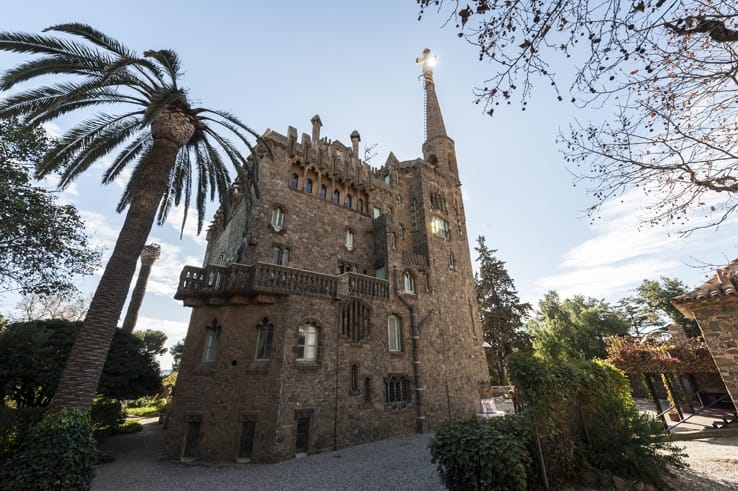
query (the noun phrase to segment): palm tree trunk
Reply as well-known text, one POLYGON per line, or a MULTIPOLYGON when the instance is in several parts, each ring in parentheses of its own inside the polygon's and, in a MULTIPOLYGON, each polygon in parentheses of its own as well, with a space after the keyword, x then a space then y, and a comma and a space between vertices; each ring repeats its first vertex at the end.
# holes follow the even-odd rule
POLYGON ((133 290, 122 328, 125 332, 132 333, 135 328, 139 312, 146 290, 148 279, 154 262, 159 256, 160 247, 156 244, 149 244, 143 248, 140 256, 141 264, 136 284, 133 290))
POLYGON ((49 408, 50 413, 65 409, 88 409, 95 394, 112 339, 136 269, 138 257, 144 246, 154 222, 159 202, 167 187, 169 173, 174 164, 179 147, 175 142, 168 139, 156 138, 149 160, 138 164, 143 166, 140 185, 131 203, 111 256, 101 278, 84 321, 70 353, 58 386, 49 408))

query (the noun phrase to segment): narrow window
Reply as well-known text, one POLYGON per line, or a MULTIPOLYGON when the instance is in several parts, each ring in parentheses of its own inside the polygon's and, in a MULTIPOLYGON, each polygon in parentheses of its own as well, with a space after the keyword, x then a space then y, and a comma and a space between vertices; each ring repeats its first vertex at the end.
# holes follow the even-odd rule
POLYGON ((279 231, 282 229, 284 221, 284 211, 279 207, 273 209, 271 224, 275 231, 279 231))
POLYGON ((253 448, 256 421, 243 421, 242 424, 241 434, 238 457, 239 460, 249 460, 252 454, 253 448))
POLYGON ((390 237, 390 241, 392 250, 395 250, 397 247, 397 237, 395 233, 391 233, 390 237))
POLYGON ((345 239, 345 246, 348 250, 352 250, 354 246, 354 236, 353 232, 349 229, 346 230, 345 239))
POLYGON ((284 266, 288 266, 289 262, 289 249, 285 248, 283 249, 282 250, 281 265, 284 266))
POLYGON ((367 376, 364 380, 364 402, 367 403, 371 403, 372 394, 371 393, 371 378, 367 376))
POLYGON ((273 246, 273 264, 277 265, 288 266, 289 262, 289 249, 279 246, 273 246))
POLYGON ((404 292, 406 293, 410 293, 414 294, 416 290, 415 287, 415 280, 411 273, 407 272, 405 272, 404 277, 404 292))
POLYGON ((346 194, 344 202, 344 206, 349 209, 352 208, 352 197, 350 194, 346 194))
POLYGON ((363 202, 363 201, 360 197, 357 202, 357 210, 361 213, 363 213, 363 207, 364 209, 363 202))
POLYGON ((449 266, 450 268, 454 268, 456 264, 455 256, 454 256, 453 252, 450 251, 449 254, 449 266))
POLYGON ((312 194, 313 190, 313 182, 311 179, 307 179, 305 186, 305 192, 308 194, 312 194))
POLYGON ((327 193, 327 189, 325 184, 321 184, 319 194, 319 198, 322 199, 326 199, 327 193))
POLYGON ((273 325, 265 317, 257 327, 257 343, 256 360, 270 360, 271 355, 273 332, 273 325))
POLYGON ((290 183, 290 188, 293 189, 297 189, 298 187, 299 179, 297 174, 295 173, 294 172, 291 176, 290 183))
POLYGON ((413 232, 418 230, 418 225, 417 208, 416 201, 414 198, 411 203, 411 207, 412 221, 411 223, 413 232))
POLYGON ((358 367, 355 363, 351 366, 350 379, 350 391, 353 393, 358 393, 359 389, 358 372, 358 367))
POLYGON ((212 325, 207 327, 205 341, 203 348, 202 359, 203 362, 212 362, 217 360, 217 356, 220 328, 215 320, 212 325))
POLYGON ((311 324, 306 324, 299 327, 297 349, 297 361, 302 362, 318 362, 318 339, 319 331, 317 327, 311 324))
POLYGON ((381 210, 379 208, 375 207, 373 209, 373 215, 372 215, 374 219, 378 218, 381 214, 381 210))
POLYGON ((389 351, 394 352, 401 352, 401 333, 400 322, 399 318, 395 315, 390 315, 388 318, 388 329, 389 347, 389 351))
POLYGON ((340 204, 340 193, 338 190, 334 190, 333 195, 333 203, 336 204, 340 204))

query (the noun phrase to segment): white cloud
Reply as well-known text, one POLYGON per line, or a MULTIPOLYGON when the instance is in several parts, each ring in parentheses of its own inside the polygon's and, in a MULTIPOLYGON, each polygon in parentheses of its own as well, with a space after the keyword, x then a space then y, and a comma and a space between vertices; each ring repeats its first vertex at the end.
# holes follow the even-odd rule
MULTIPOLYGON (((198 236, 197 231, 197 210, 191 207, 187 212, 187 218, 184 229, 182 230, 182 219, 184 215, 184 207, 180 206, 171 210, 166 220, 166 224, 175 229, 178 235, 182 231, 182 238, 187 237, 193 240, 197 246, 204 250, 207 244, 206 237, 205 239, 207 228, 210 223, 208 210, 206 210, 205 218, 202 231, 198 236)), ((201 262, 198 259, 197 263, 201 262)))
POLYGON ((161 247, 160 258, 153 264, 147 287, 147 293, 158 295, 170 298, 175 294, 177 287, 180 273, 185 265, 198 265, 202 261, 192 256, 188 256, 182 257, 182 246, 172 243, 165 242, 153 236, 147 243, 158 243, 161 247))
MULTIPOLYGON (((643 212, 645 204, 641 194, 634 192, 624 197, 623 202, 608 203, 602 210, 601 218, 591 226, 592 237, 566 251, 560 259, 557 272, 541 278, 535 284, 538 296, 551 289, 557 290, 563 297, 579 294, 615 300, 627 295, 645 279, 655 279, 663 276, 676 277, 684 280, 688 286, 699 286, 691 283, 705 272, 686 268, 688 263, 697 264, 701 262, 721 262, 726 252, 735 250, 734 234, 725 234, 725 228, 729 228, 738 223, 738 217, 729 219, 722 227, 724 233, 716 234, 714 229, 701 230, 685 237, 661 227, 642 225, 643 212)), ((708 223, 707 217, 695 215, 689 222, 692 227, 708 223)))

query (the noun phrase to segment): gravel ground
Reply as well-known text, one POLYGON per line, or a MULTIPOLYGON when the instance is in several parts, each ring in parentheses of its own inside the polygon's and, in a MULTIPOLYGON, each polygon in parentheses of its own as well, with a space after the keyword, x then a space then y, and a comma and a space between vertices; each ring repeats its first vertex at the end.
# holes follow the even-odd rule
MULTIPOLYGON (((359 445, 345 449, 269 465, 250 464, 208 465, 187 465, 163 461, 161 457, 164 429, 153 419, 143 420, 145 430, 140 433, 110 437, 102 446, 102 451, 113 456, 116 461, 97 466, 97 473, 93 486, 94 490, 279 490, 334 490, 341 489, 364 490, 443 490, 429 455, 427 446, 430 435, 415 435, 359 445)), ((676 442, 686 450, 690 467, 670 483, 677 491, 738 490, 738 436, 728 436, 676 442)))

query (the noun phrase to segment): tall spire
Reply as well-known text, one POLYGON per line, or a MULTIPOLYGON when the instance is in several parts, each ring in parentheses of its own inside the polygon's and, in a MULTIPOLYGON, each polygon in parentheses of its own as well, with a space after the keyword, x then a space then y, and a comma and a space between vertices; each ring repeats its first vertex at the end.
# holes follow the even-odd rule
POLYGON ((426 141, 430 141, 438 137, 447 137, 446 130, 435 91, 435 85, 433 79, 433 67, 437 60, 436 55, 432 54, 430 50, 426 48, 423 52, 421 56, 416 59, 416 63, 421 64, 423 73, 426 102, 425 114, 426 122, 426 141))
POLYGON ((433 79, 433 67, 438 58, 427 49, 415 61, 422 66, 426 102, 425 107, 426 139, 422 147, 424 160, 436 168, 447 171, 458 178, 458 172, 453 140, 448 137, 435 90, 435 85, 433 79))

